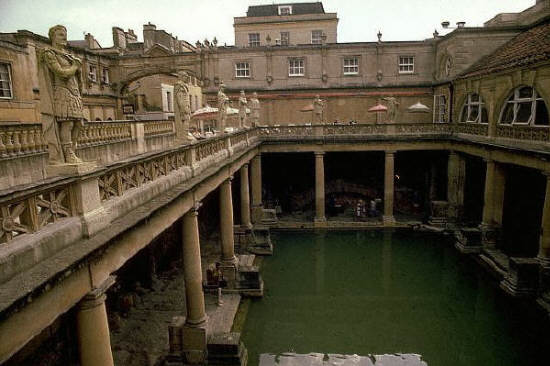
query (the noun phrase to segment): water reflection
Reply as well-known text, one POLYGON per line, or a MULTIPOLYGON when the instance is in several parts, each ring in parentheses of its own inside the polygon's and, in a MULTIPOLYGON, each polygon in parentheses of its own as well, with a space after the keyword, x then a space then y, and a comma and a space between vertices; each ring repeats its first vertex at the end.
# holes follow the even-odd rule
POLYGON ((548 321, 531 304, 519 303, 503 295, 493 281, 481 271, 476 263, 460 256, 443 237, 405 231, 393 232, 362 231, 358 232, 294 233, 277 234, 274 238, 276 249, 274 256, 264 261, 263 275, 266 286, 266 294, 263 300, 254 301, 250 309, 243 337, 249 351, 251 365, 257 365, 259 353, 309 352, 356 354, 420 353, 430 366, 447 365, 538 365, 538 351, 550 348, 548 321))

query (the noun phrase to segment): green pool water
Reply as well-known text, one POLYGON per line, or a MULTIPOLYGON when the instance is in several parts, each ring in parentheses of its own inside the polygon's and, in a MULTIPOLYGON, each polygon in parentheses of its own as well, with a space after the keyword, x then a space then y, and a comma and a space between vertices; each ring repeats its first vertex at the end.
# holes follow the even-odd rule
POLYGON ((550 364, 545 354, 550 350, 550 325, 545 316, 532 302, 520 302, 504 295, 496 283, 472 260, 459 255, 447 238, 438 235, 405 231, 388 232, 374 231, 345 231, 341 232, 308 233, 298 232, 273 234, 274 256, 264 259, 262 271, 266 291, 264 298, 251 303, 242 336, 249 353, 249 365, 258 365, 259 354, 286 352, 307 353, 311 352, 353 354, 419 353, 429 366, 472 365, 535 365, 550 364))

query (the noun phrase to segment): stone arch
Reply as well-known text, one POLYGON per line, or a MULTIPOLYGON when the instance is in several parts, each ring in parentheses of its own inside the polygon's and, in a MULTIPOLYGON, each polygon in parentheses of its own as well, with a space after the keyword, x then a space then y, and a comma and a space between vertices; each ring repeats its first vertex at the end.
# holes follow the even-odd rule
POLYGON ((197 77, 195 71, 188 68, 180 67, 169 65, 162 65, 160 66, 155 66, 147 67, 131 72, 123 79, 119 83, 118 87, 118 91, 119 95, 123 95, 127 89, 130 84, 135 81, 148 76, 159 75, 164 75, 173 76, 179 72, 185 72, 194 77, 197 77))

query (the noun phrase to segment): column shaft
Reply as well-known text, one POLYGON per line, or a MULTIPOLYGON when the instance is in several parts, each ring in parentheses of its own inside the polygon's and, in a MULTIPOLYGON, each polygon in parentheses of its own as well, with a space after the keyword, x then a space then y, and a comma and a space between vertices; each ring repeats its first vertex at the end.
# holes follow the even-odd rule
POLYGON ((463 207, 464 201, 465 168, 465 161, 461 156, 454 152, 450 152, 448 160, 448 180, 447 199, 449 206, 449 210, 448 215, 450 220, 454 221, 460 219, 463 207))
POLYGON ((252 159, 251 164, 251 176, 252 210, 252 222, 256 224, 260 222, 262 217, 262 184, 261 161, 261 155, 258 154, 252 159))
POLYGON ((252 227, 251 221, 250 210, 250 204, 249 183, 248 164, 244 164, 240 170, 240 175, 241 181, 240 185, 241 219, 241 224, 243 227, 250 228, 252 227))
POLYGON ((395 221, 393 214, 394 200, 394 175, 395 177, 394 168, 394 151, 385 151, 385 164, 384 187, 384 210, 383 219, 384 223, 391 223, 395 221))
POLYGON ((236 263, 236 258, 234 252, 234 239, 233 216, 232 194, 231 189, 231 179, 227 179, 220 186, 219 198, 220 214, 220 222, 222 253, 222 263, 229 265, 236 263))
POLYGON ((493 224, 494 196, 495 172, 495 162, 492 160, 487 160, 486 165, 485 189, 484 194, 484 202, 482 218, 482 225, 486 226, 490 226, 493 224))
POLYGON ((187 212, 183 217, 182 233, 183 243, 183 257, 185 288, 187 313, 186 324, 192 326, 197 326, 203 324, 206 320, 205 306, 202 282, 202 273, 200 247, 198 223, 198 216, 197 207, 187 212))
POLYGON ((547 180, 546 183, 546 188, 545 199, 543 209, 542 222, 540 236, 540 241, 539 252, 538 256, 541 261, 545 266, 550 267, 550 172, 546 173, 547 180))
POLYGON ((325 186, 324 163, 324 152, 315 152, 315 206, 316 210, 315 215, 315 221, 320 222, 326 221, 325 212, 325 186))
POLYGON ((77 319, 77 328, 80 362, 81 366, 95 366, 99 365, 106 366, 113 366, 114 364, 111 348, 108 322, 105 302, 106 296, 104 293, 110 285, 114 284, 114 278, 109 277, 104 288, 96 289, 84 297, 84 299, 79 303, 76 317, 77 319))

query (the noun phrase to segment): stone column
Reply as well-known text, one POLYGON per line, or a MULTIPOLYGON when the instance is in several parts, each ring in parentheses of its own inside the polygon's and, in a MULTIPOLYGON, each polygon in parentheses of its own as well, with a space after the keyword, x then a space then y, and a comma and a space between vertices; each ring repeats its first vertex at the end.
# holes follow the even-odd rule
POLYGON ((538 256, 539 260, 544 267, 550 268, 550 172, 545 172, 546 178, 547 178, 546 185, 546 191, 544 204, 543 208, 542 223, 540 235, 540 240, 539 251, 538 256))
POLYGON ((241 182, 240 187, 241 216, 241 226, 248 229, 252 228, 250 212, 250 206, 249 183, 248 164, 244 164, 240 170, 240 178, 241 182))
POLYGON ((261 155, 259 154, 252 159, 251 168, 251 176, 252 210, 252 221, 255 225, 260 222, 262 218, 262 184, 261 161, 261 155))
POLYGON ((482 233, 482 243, 485 249, 491 249, 495 248, 497 240, 497 233, 502 223, 503 206, 505 183, 506 182, 504 168, 491 159, 486 159, 487 168, 486 173, 483 214, 482 217, 482 222, 480 226, 482 233))
POLYGON ((113 366, 114 362, 111 350, 109 329, 105 301, 106 297, 105 293, 110 286, 114 284, 114 277, 109 277, 100 287, 93 290, 83 298, 77 306, 77 332, 79 348, 80 366, 95 366, 99 365, 106 366, 113 366))
POLYGON ((390 224, 396 222, 393 215, 394 197, 394 159, 395 151, 385 151, 385 165, 384 188, 384 207, 383 222, 386 224, 390 224))
POLYGON ((219 195, 220 217, 220 223, 222 254, 221 262, 225 266, 235 265, 237 261, 234 252, 234 238, 233 215, 232 195, 231 186, 231 178, 224 181, 221 185, 219 195))
POLYGON ((448 219, 452 222, 460 220, 463 208, 464 202, 465 169, 465 160, 460 155, 453 151, 451 151, 448 160, 448 187, 447 191, 448 211, 448 219))
POLYGON ((206 317, 204 297, 202 283, 202 273, 200 247, 198 223, 198 205, 197 205, 183 216, 182 230, 184 277, 185 283, 186 305, 187 312, 186 325, 192 327, 198 327, 206 322, 206 317))
POLYGON ((324 152, 315 152, 315 207, 316 209, 314 221, 317 222, 326 222, 325 211, 325 186, 324 163, 324 152))
POLYGON ((198 223, 198 209, 200 204, 196 203, 194 207, 183 216, 182 229, 184 274, 186 303, 186 318, 182 330, 181 340, 183 357, 185 362, 189 364, 203 364, 206 358, 207 342, 207 320, 202 282, 202 275, 200 245, 198 223))

